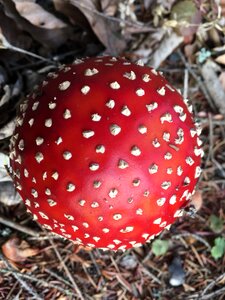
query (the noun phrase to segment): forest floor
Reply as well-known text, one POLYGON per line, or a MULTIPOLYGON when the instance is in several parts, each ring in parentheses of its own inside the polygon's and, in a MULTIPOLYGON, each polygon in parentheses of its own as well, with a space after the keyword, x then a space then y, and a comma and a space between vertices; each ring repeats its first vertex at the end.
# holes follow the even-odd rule
POLYGON ((192 0, 174 1, 146 0, 142 1, 102 0, 66 1, 58 0, 38 1, 0 0, 0 299, 8 300, 15 299, 48 299, 65 300, 69 299, 98 300, 169 300, 173 299, 188 300, 225 299, 225 149, 225 1, 196 1, 192 0), (60 64, 71 63, 76 58, 101 55, 123 56, 132 61, 142 60, 146 64, 163 72, 165 77, 192 102, 195 115, 203 127, 201 137, 205 154, 202 160, 203 171, 198 184, 192 212, 178 219, 169 231, 165 230, 158 238, 162 246, 157 249, 157 243, 151 243, 123 252, 104 251, 82 247, 49 233, 38 225, 27 212, 5 170, 4 165, 7 161, 9 138, 13 134, 15 117, 19 103, 48 72, 56 69, 60 64))

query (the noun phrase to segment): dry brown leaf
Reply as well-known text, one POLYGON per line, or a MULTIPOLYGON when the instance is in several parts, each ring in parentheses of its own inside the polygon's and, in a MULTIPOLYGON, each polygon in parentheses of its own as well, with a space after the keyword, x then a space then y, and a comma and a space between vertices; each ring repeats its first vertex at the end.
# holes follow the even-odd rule
POLYGON ((225 100, 225 91, 224 87, 220 81, 218 77, 218 72, 222 72, 219 66, 213 60, 209 59, 201 66, 201 72, 203 77, 209 93, 216 107, 218 108, 219 112, 225 116, 225 103, 224 98, 225 100))
MULTIPOLYGON (((22 32, 22 30, 18 28, 18 26, 14 20, 8 16, 1 10, 0 11, 0 23, 1 33, 7 40, 7 41, 15 46, 23 49, 27 49, 30 47, 31 43, 32 42, 30 37, 22 32)), ((12 53, 10 53, 10 58, 12 61, 12 53)))
MULTIPOLYGON (((13 184, 10 180, 6 181, 7 178, 9 178, 6 174, 6 177, 2 179, 1 177, 0 180, 0 203, 6 205, 4 206, 9 206, 18 204, 22 202, 22 200, 19 194, 15 192, 15 188, 13 184), (6 179, 5 180, 5 181, 2 180, 6 179), (2 181, 4 182, 1 182, 2 181)), ((3 168, 1 168, 1 160, 0 163, 0 174, 3 172, 1 172, 3 168)))
POLYGON ((68 17, 70 21, 72 24, 82 26, 80 27, 85 28, 89 27, 89 24, 86 18, 79 9, 71 4, 67 1, 57 0, 53 0, 54 4, 56 10, 62 14, 63 14, 68 17))
POLYGON ((118 2, 118 0, 101 0, 100 5, 101 3, 101 8, 107 16, 114 16, 117 10, 118 2))
POLYGON ((58 300, 66 300, 70 299, 66 296, 61 296, 63 295, 59 296, 60 297, 56 299, 58 300))
POLYGON ((194 195, 192 196, 191 201, 191 205, 192 203, 195 207, 197 211, 200 210, 201 206, 202 208, 203 201, 202 196, 202 192, 200 191, 196 191, 194 195))
POLYGON ((115 277, 117 273, 112 271, 108 271, 105 269, 102 270, 102 275, 107 279, 111 281, 114 277, 115 279, 115 277))
POLYGON ((225 54, 218 56, 215 60, 217 63, 225 65, 225 54))
POLYGON ((149 65, 154 68, 158 68, 163 61, 183 42, 183 38, 184 37, 180 36, 174 32, 171 32, 167 35, 165 35, 158 47, 151 56, 151 61, 150 59, 149 65))
POLYGON ((224 15, 225 17, 225 0, 220 0, 221 13, 223 17, 224 15))
POLYGON ((75 6, 85 17, 88 21, 92 30, 101 42, 106 48, 109 53, 113 55, 117 55, 121 53, 125 49, 126 45, 126 41, 121 37, 119 23, 111 20, 112 19, 108 18, 104 11, 101 11, 97 1, 89 0, 85 0, 81 1, 75 0, 68 1, 62 0, 53 0, 55 5, 55 9, 59 9, 65 13, 69 18, 73 20, 73 23, 77 23, 77 14, 73 15, 70 11, 70 6, 72 11, 75 6))
POLYGON ((195 290, 195 288, 190 285, 189 285, 185 283, 182 285, 186 293, 187 292, 194 292, 195 290))
MULTIPOLYGON (((25 32, 28 32, 35 40, 49 48, 56 48, 63 44, 71 35, 72 30, 67 25, 66 27, 50 29, 46 28, 42 28, 34 25, 29 21, 25 18, 21 16, 19 12, 17 10, 15 4, 12 0, 0 0, 0 4, 2 4, 3 9, 5 13, 5 15, 9 16, 14 22, 17 26, 25 32)), ((15 45, 13 41, 12 43, 14 45, 15 45)))
POLYGON ((10 260, 14 262, 22 262, 26 260, 29 257, 37 255, 39 252, 39 250, 34 248, 31 248, 29 244, 25 241, 24 240, 22 241, 15 237, 12 237, 2 245, 2 251, 5 256, 10 260))
POLYGON ((13 0, 15 4, 16 8, 20 15, 26 19, 35 26, 44 28, 49 29, 63 28, 67 26, 66 24, 52 14, 43 9, 41 6, 34 2, 29 0, 25 1, 15 0, 13 0))

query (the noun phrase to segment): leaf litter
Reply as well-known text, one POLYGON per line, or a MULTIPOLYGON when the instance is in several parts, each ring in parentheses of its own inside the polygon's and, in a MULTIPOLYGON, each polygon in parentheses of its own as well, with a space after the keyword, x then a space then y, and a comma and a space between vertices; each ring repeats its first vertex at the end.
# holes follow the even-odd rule
POLYGON ((8 154, 9 138, 13 130, 15 114, 20 102, 45 75, 49 70, 54 71, 59 64, 69 63, 80 57, 107 54, 124 56, 133 61, 141 59, 147 64, 156 66, 172 82, 174 86, 191 99, 195 113, 203 128, 201 137, 205 154, 202 164, 203 170, 196 192, 184 217, 179 218, 169 231, 165 231, 152 243, 124 252, 104 251, 82 247, 47 232, 33 221, 20 200, 13 202, 13 191, 4 165, 6 160, 3 155, 0 161, 0 198, 4 199, 0 204, 0 298, 14 299, 101 299, 105 300, 128 299, 164 300, 171 299, 176 295, 176 299, 224 299, 225 295, 224 217, 225 199, 225 164, 224 73, 224 46, 225 2, 160 0, 128 1, 112 0, 86 1, 63 1, 59 0, 39 1, 0 0, 0 153, 8 154), (183 10, 183 1, 187 4, 183 10))

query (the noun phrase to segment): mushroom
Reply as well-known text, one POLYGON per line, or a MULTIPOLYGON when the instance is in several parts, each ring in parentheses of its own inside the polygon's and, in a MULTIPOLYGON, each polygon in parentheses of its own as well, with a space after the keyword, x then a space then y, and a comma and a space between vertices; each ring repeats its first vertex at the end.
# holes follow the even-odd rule
POLYGON ((200 130, 199 125, 194 123, 191 106, 166 80, 158 71, 142 65, 132 63, 122 58, 107 57, 77 59, 73 64, 61 67, 57 72, 48 74, 47 78, 21 105, 16 121, 16 128, 10 144, 10 157, 12 173, 16 188, 22 197, 28 210, 39 223, 49 230, 79 244, 100 248, 116 250, 139 246, 151 240, 165 228, 169 229, 170 225, 181 215, 184 208, 189 202, 201 172, 200 163, 203 152, 199 138, 200 130))

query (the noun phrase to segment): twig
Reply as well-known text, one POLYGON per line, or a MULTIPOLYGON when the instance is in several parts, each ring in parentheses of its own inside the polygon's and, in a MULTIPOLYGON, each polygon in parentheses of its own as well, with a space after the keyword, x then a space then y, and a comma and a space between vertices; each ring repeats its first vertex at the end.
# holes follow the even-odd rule
MULTIPOLYGON (((32 241, 32 240, 39 241, 49 240, 49 236, 41 236, 41 235, 37 237, 28 237, 28 239, 32 241)), ((61 236, 54 234, 48 234, 52 236, 50 237, 55 240, 61 240, 62 238, 61 236)))
MULTIPOLYGON (((73 292, 66 289, 64 289, 54 284, 52 284, 41 279, 38 279, 30 275, 29 275, 15 271, 14 270, 1 268, 0 271, 0 273, 7 274, 5 273, 10 273, 14 276, 15 275, 22 278, 38 283, 39 285, 43 285, 44 287, 56 289, 62 293, 67 295, 70 296, 74 296, 74 294, 73 292)), ((42 297, 41 300, 43 300, 42 297)))
POLYGON ((62 282, 67 285, 71 288, 73 288, 72 284, 63 278, 59 275, 52 271, 52 270, 45 268, 45 272, 47 273, 61 282, 62 282))
POLYGON ((8 292, 6 299, 5 297, 5 300, 9 300, 13 298, 11 297, 16 288, 18 287, 19 283, 20 282, 16 281, 13 286, 10 290, 9 294, 8 292))
POLYGON ((36 54, 25 50, 12 45, 8 42, 4 36, 1 36, 2 41, 2 45, 4 46, 0 46, 0 48, 8 49, 13 51, 28 55, 43 61, 50 63, 55 63, 49 59, 48 59, 36 54))
POLYGON ((211 293, 206 295, 201 296, 198 294, 196 294, 188 296, 187 300, 188 299, 193 300, 193 299, 202 300, 215 299, 219 299, 214 297, 217 296, 225 292, 225 287, 222 287, 222 288, 211 293))
POLYGON ((92 251, 89 252, 89 256, 90 256, 93 263, 96 269, 98 276, 101 276, 101 272, 99 268, 99 265, 97 263, 92 251))
POLYGON ((214 157, 212 160, 212 161, 220 171, 223 177, 225 177, 225 172, 223 168, 217 161, 214 157))
POLYGON ((78 286, 74 280, 74 279, 71 274, 69 270, 63 260, 60 253, 58 251, 56 246, 51 237, 50 235, 49 237, 49 241, 52 246, 57 257, 66 273, 69 279, 72 284, 74 289, 77 293, 78 297, 82 300, 86 300, 85 299, 82 294, 78 286))
POLYGON ((204 83, 200 77, 196 75, 196 74, 189 64, 186 60, 183 54, 179 48, 178 53, 183 63, 188 70, 189 72, 196 81, 198 84, 208 102, 210 106, 213 111, 216 111, 216 108, 212 99, 204 83))
POLYGON ((114 258, 113 255, 110 255, 110 259, 112 263, 112 264, 116 270, 118 272, 116 273, 121 273, 119 268, 117 264, 117 262, 114 258))
POLYGON ((184 74, 184 82, 183 97, 184 99, 188 98, 188 88, 189 74, 189 70, 186 68, 185 67, 184 74))
MULTIPOLYGON (((12 271, 10 266, 9 264, 2 254, 0 252, 0 258, 5 264, 8 269, 7 271, 12 273, 13 276, 20 284, 26 291, 38 300, 43 300, 43 299, 35 290, 22 279, 20 278, 19 273, 15 272, 12 271)), ((5 269, 0 269, 0 272, 3 272, 1 271, 5 269)))
MULTIPOLYGON (((213 125, 215 125, 224 126, 225 124, 225 120, 216 120, 212 119, 211 121, 213 125)), ((201 122, 203 124, 207 124, 208 126, 209 122, 208 118, 206 118, 198 117, 198 118, 201 122)))
POLYGON ((140 263, 138 264, 142 267, 141 270, 142 272, 149 276, 152 280, 156 282, 160 285, 163 283, 153 274, 143 265, 140 263))
POLYGON ((216 299, 215 296, 217 296, 225 292, 225 287, 222 288, 207 295, 205 295, 199 298, 199 300, 215 299, 216 299))
POLYGON ((225 277, 225 273, 222 274, 214 280, 209 284, 208 284, 201 294, 201 296, 205 295, 208 290, 213 288, 217 283, 219 281, 224 279, 225 277))
POLYGON ((90 282, 95 289, 96 291, 97 289, 97 285, 96 284, 88 272, 86 267, 85 264, 82 264, 82 267, 87 277, 89 284, 90 282))
POLYGON ((186 233, 182 233, 174 235, 170 238, 175 239, 179 239, 181 237, 193 237, 197 240, 204 244, 210 251, 211 247, 208 242, 207 243, 204 239, 197 235, 192 233, 188 233, 188 232, 186 233))
MULTIPOLYGON (((209 112, 208 116, 209 128, 209 148, 207 156, 205 162, 205 166, 207 166, 211 158, 212 160, 213 156, 212 158, 213 152, 213 129, 212 116, 209 112)), ((203 171, 200 176, 199 180, 200 182, 203 176, 203 171)))
POLYGON ((37 232, 31 229, 14 222, 2 216, 0 216, 0 223, 1 223, 7 226, 22 232, 35 237, 37 238, 40 237, 40 234, 37 232))

